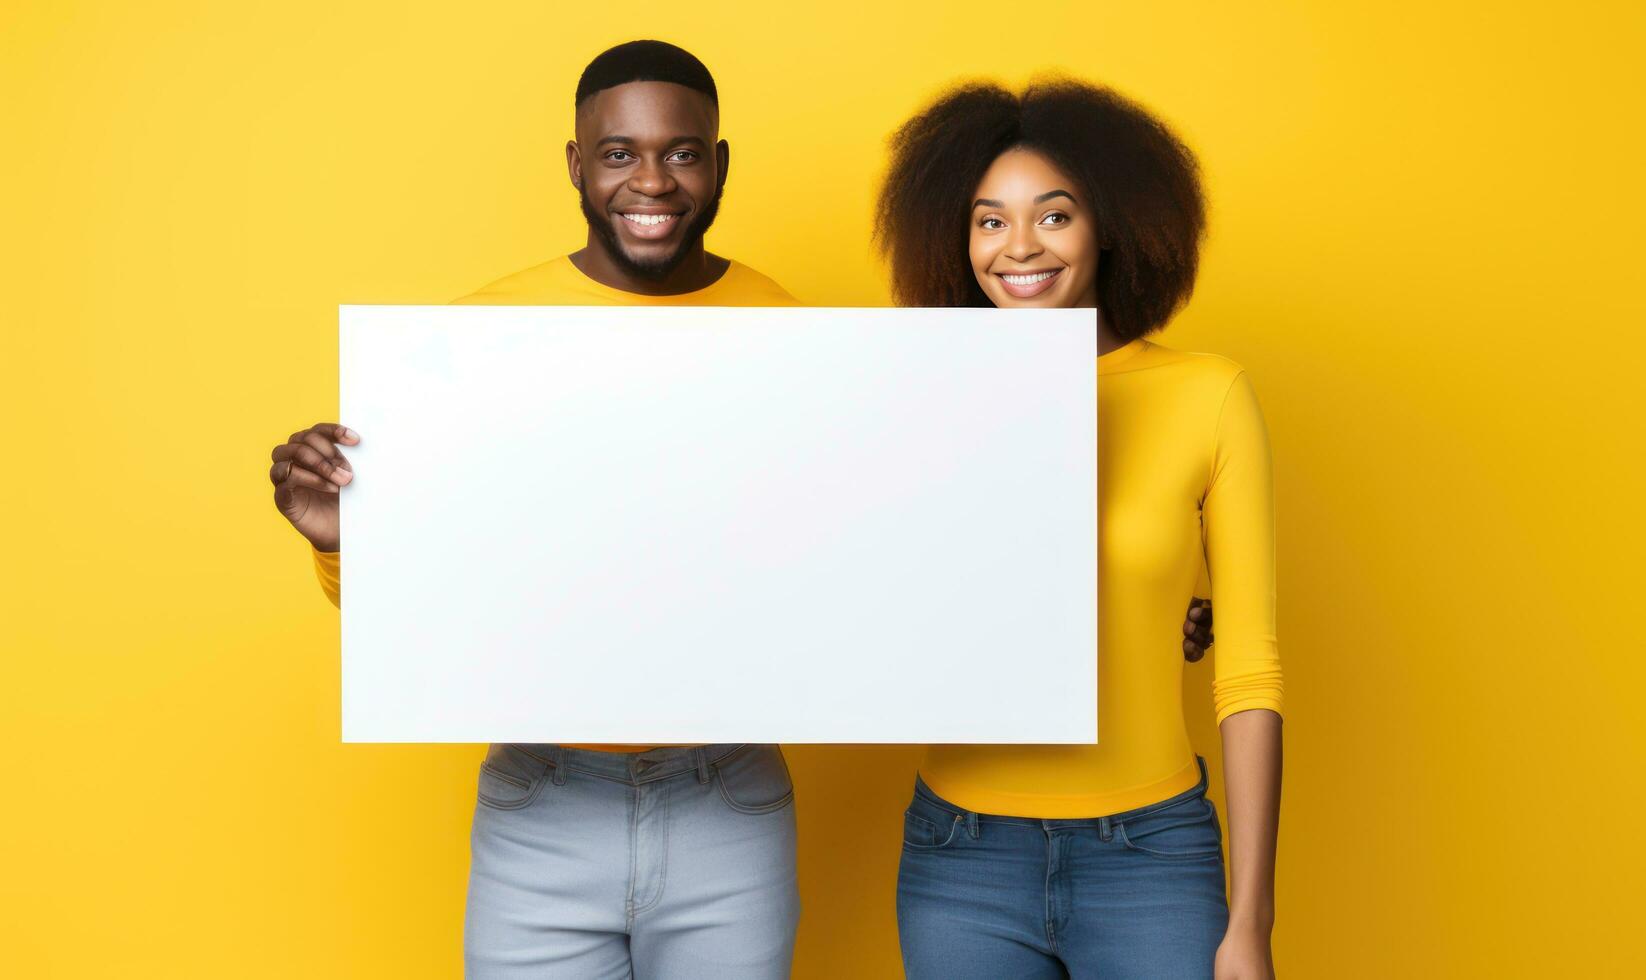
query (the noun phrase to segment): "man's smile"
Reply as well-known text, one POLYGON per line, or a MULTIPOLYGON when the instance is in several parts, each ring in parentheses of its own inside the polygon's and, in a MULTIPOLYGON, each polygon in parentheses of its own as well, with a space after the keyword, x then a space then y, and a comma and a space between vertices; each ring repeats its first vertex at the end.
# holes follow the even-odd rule
POLYGON ((632 208, 616 212, 630 234, 644 240, 656 240, 666 238, 677 229, 681 213, 674 211, 661 211, 650 208, 632 208))

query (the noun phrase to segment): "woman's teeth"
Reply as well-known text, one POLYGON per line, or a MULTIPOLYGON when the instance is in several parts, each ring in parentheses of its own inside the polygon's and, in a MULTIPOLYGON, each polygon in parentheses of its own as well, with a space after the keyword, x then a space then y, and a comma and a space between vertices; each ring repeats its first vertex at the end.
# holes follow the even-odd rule
POLYGON ((674 219, 677 215, 669 214, 632 214, 624 213, 620 216, 636 225, 645 226, 655 226, 674 219))
POLYGON ((1043 281, 1056 274, 1055 270, 1028 275, 1019 275, 1003 274, 1002 278, 1008 283, 1019 286, 1026 286, 1043 281))

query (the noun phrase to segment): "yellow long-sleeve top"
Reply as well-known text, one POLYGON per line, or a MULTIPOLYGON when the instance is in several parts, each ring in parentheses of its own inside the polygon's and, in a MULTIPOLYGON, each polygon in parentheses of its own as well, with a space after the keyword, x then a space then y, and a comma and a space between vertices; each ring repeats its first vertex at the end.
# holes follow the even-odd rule
MULTIPOLYGON (((588 277, 578 269, 567 255, 498 280, 471 294, 454 301, 454 305, 542 305, 737 306, 795 306, 799 303, 773 280, 735 260, 715 283, 691 293, 659 296, 632 293, 606 286, 588 277)), ((312 550, 317 577, 326 596, 340 608, 340 552, 322 552, 312 550)), ((603 751, 638 752, 655 746, 633 745, 583 745, 569 747, 603 751)))
POLYGON ((1282 681, 1276 641, 1272 480, 1268 437, 1252 385, 1239 366, 1219 356, 1179 352, 1139 339, 1098 358, 1098 654, 1099 745, 946 745, 929 747, 920 775, 937 794, 971 811, 1040 818, 1081 818, 1114 814, 1169 798, 1194 786, 1200 777, 1182 713, 1182 621, 1204 562, 1210 574, 1215 621, 1213 698, 1218 722, 1246 709, 1282 710, 1282 681))

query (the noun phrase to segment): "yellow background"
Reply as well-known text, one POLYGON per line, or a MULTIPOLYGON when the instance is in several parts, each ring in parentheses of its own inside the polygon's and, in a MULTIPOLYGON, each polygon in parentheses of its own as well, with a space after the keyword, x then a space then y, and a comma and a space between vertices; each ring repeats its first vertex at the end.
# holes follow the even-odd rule
MULTIPOLYGON (((336 304, 443 301, 579 245, 583 229, 561 162, 577 72, 597 50, 638 35, 674 39, 717 74, 734 167, 711 247, 761 268, 811 304, 883 304, 889 292, 867 243, 870 200, 888 132, 948 79, 1062 67, 1130 92, 1169 120, 1202 155, 1213 227, 1197 296, 1162 341, 1227 354, 1247 365, 1266 407, 1277 460, 1282 645, 1289 703, 1276 959, 1289 977, 1608 975, 1636 963, 1642 858, 1640 581, 1642 450, 1640 19, 1632 4, 1216 3, 869 4, 798 13, 783 5, 50 3, 0 5, 0 291, 5 535, 0 696, 0 974, 18 977, 455 977, 478 748, 340 745, 337 616, 316 587, 303 543, 274 512, 265 475, 271 445, 336 411, 336 304)), ((892 889, 914 749, 796 748, 805 910, 797 977, 897 976, 892 889)), ((1204 665, 1185 684, 1198 747, 1216 760, 1204 665)))

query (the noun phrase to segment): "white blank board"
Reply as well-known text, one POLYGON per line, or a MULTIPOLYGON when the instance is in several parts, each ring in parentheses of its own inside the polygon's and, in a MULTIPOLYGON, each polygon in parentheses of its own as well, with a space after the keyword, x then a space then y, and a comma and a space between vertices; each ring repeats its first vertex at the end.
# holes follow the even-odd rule
POLYGON ((341 493, 343 739, 356 742, 872 742, 1089 743, 1096 741, 1096 336, 1091 311, 578 307, 342 306, 340 419, 362 436, 349 453, 357 478, 341 493))

